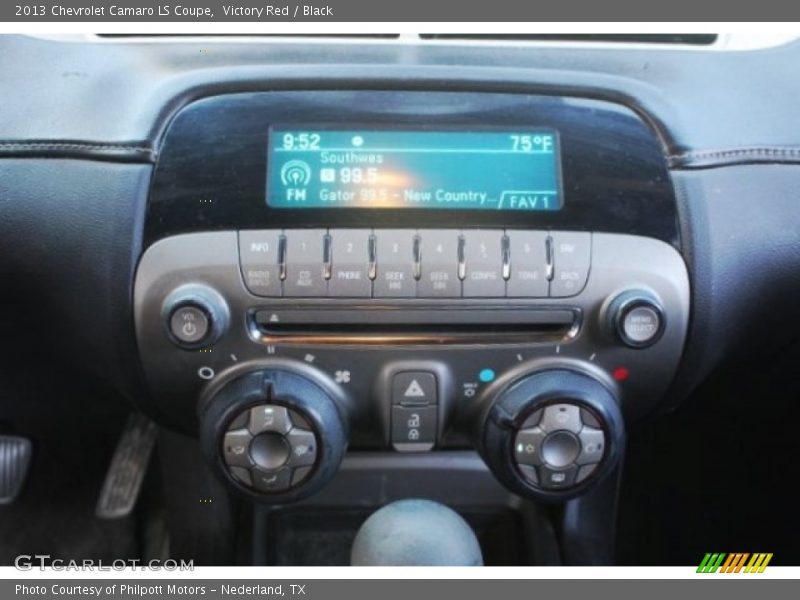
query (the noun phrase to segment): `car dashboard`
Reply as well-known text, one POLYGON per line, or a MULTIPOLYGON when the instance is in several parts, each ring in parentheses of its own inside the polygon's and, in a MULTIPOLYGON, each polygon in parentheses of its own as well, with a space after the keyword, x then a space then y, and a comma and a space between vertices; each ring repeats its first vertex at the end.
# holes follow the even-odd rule
MULTIPOLYGON (((147 520, 157 513, 170 554, 209 564, 340 564, 353 534, 371 511, 397 500, 422 497, 453 507, 477 530, 487 564, 609 564, 681 560, 666 541, 637 557, 636 522, 669 538, 640 497, 683 490, 677 511, 725 503, 703 486, 711 455, 735 444, 745 429, 754 444, 779 436, 788 422, 798 328, 790 316, 800 296, 800 213, 796 200, 800 157, 794 70, 800 47, 794 40, 756 48, 695 47, 688 44, 472 39, 149 38, 145 36, 66 39, 0 36, 0 65, 0 271, 6 393, 0 401, 0 421, 8 432, 34 438, 34 478, 65 452, 102 475, 120 432, 132 449, 154 446, 112 518, 147 520), (778 423, 760 426, 754 414, 771 396, 778 423), (744 397, 756 380, 764 399, 744 397), (727 392, 703 391, 722 377, 727 392)), ((727 474, 724 489, 748 488, 742 501, 782 502, 756 484, 759 461, 739 458, 743 475, 727 474)), ((766 490, 783 476, 770 473, 766 490)))

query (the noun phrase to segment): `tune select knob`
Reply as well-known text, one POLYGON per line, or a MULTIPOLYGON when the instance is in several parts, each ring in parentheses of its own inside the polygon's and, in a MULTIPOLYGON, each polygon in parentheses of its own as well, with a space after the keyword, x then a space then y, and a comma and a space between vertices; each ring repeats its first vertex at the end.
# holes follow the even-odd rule
POLYGON ((255 371, 227 383, 204 405, 201 434, 205 454, 216 471, 227 481, 248 495, 273 503, 295 501, 318 490, 335 474, 343 457, 347 443, 346 421, 335 399, 322 382, 315 381, 317 375, 281 367, 255 371))
POLYGON ((653 345, 660 339, 665 327, 665 315, 660 303, 652 294, 644 291, 630 290, 619 295, 612 300, 607 311, 608 328, 620 342, 632 348, 645 348, 653 345))
POLYGON ((486 412, 478 446, 487 463, 499 480, 516 493, 530 497, 553 500, 567 498, 580 494, 603 477, 618 461, 624 442, 623 419, 611 390, 593 377, 568 369, 554 369, 530 374, 514 381, 499 392, 486 412))

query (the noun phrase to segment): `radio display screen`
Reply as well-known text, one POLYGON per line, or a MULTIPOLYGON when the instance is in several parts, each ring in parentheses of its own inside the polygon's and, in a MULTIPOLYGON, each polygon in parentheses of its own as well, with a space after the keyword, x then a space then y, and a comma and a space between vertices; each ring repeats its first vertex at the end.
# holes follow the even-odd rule
POLYGON ((555 211, 563 207, 559 143, 556 131, 544 129, 470 131, 460 130, 324 129, 300 129, 276 126, 270 129, 267 183, 267 205, 279 209, 360 208, 402 208, 456 210, 555 211))

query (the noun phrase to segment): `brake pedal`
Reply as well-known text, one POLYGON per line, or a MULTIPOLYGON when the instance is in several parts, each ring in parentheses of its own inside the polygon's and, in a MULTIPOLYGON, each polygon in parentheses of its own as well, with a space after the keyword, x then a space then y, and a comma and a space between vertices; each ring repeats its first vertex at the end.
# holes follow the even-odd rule
POLYGON ((113 519, 125 517, 131 513, 137 501, 157 436, 157 426, 144 415, 134 414, 129 417, 116 448, 104 482, 95 513, 98 518, 113 519))
POLYGON ((0 505, 12 504, 20 492, 27 477, 32 455, 32 445, 29 439, 15 436, 0 435, 0 505))

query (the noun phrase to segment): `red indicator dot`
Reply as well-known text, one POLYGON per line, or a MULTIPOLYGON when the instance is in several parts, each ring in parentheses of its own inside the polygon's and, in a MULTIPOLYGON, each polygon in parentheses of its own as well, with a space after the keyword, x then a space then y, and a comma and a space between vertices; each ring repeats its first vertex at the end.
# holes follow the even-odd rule
POLYGON ((623 367, 618 367, 613 370, 612 375, 613 379, 619 382, 627 380, 629 376, 629 372, 627 368, 623 367))

